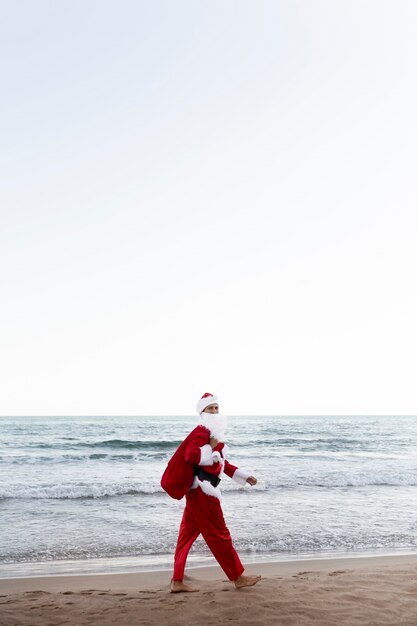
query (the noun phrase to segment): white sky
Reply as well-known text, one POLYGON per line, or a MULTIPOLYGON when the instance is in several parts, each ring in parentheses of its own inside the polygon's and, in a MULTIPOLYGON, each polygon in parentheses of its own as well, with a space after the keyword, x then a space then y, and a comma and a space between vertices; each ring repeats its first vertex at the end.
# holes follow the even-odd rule
POLYGON ((416 232, 417 3, 413 0, 59 0, 0 0, 1 117, 0 346, 0 414, 192 414, 197 400, 206 390, 220 395, 222 411, 231 414, 416 414, 417 349, 416 232))

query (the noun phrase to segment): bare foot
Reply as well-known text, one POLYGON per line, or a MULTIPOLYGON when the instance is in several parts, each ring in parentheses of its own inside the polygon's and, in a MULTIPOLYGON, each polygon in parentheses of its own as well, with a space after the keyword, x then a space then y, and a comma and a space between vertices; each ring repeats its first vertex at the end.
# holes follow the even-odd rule
POLYGON ((261 576, 248 576, 240 575, 234 582, 237 589, 249 586, 253 586, 254 585, 261 580, 261 576))
POLYGON ((177 581, 171 580, 171 584, 170 589, 171 593, 190 592, 198 592, 200 588, 197 588, 190 586, 186 584, 182 581, 177 581))

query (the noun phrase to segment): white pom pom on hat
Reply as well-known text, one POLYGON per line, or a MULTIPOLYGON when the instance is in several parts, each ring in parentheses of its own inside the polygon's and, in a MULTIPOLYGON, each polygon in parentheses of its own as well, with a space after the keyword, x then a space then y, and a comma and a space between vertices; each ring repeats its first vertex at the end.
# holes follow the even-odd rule
POLYGON ((213 404, 218 404, 218 400, 217 396, 214 395, 209 393, 205 393, 198 402, 196 406, 197 413, 200 415, 207 407, 213 404))

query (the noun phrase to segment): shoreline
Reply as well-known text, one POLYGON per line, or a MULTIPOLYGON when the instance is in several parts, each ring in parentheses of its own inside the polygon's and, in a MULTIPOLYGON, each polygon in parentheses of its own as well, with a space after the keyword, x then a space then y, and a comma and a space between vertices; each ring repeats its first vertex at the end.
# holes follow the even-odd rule
MULTIPOLYGON (((333 568, 355 570, 371 567, 395 567, 412 564, 417 569, 417 551, 399 554, 357 554, 349 556, 318 556, 278 560, 252 561, 246 561, 245 572, 250 574, 259 573, 264 577, 291 574, 301 569, 307 568, 311 571, 321 571, 333 568)), ((118 585, 134 585, 136 589, 142 585, 149 586, 150 582, 159 586, 164 579, 169 585, 172 568, 163 568, 131 571, 82 573, 52 575, 8 577, 0 578, 0 592, 29 590, 34 586, 52 587, 56 589, 73 588, 82 588, 86 585, 111 583, 118 585)), ((196 565, 186 568, 186 577, 190 579, 221 580, 226 577, 219 565, 216 563, 207 565, 196 565)))
MULTIPOLYGON (((155 556, 144 557, 120 557, 32 562, 24 562, 5 564, 0 563, 0 581, 36 578, 49 578, 62 577, 157 573, 170 572, 173 566, 173 555, 155 556)), ((288 563, 333 561, 343 559, 383 558, 417 556, 417 550, 400 550, 386 551, 364 550, 356 552, 327 552, 308 554, 290 554, 240 555, 244 566, 253 567, 274 564, 279 565, 288 563)), ((219 567, 214 557, 195 554, 190 554, 187 561, 187 571, 219 567)))

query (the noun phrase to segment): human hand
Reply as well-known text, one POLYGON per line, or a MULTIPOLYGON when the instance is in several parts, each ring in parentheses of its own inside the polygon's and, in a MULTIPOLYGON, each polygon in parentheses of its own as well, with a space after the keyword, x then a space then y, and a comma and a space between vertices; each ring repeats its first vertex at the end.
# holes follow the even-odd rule
POLYGON ((257 484, 257 479, 253 476, 249 476, 246 480, 246 482, 253 486, 257 484))
POLYGON ((219 442, 216 438, 212 437, 211 437, 209 442, 212 448, 214 449, 219 443, 219 442))
POLYGON ((220 452, 216 451, 212 453, 213 464, 214 463, 219 463, 221 460, 221 456, 220 452))

